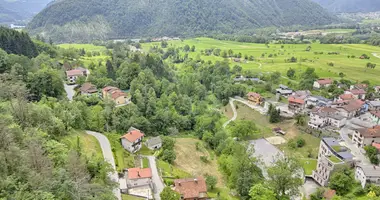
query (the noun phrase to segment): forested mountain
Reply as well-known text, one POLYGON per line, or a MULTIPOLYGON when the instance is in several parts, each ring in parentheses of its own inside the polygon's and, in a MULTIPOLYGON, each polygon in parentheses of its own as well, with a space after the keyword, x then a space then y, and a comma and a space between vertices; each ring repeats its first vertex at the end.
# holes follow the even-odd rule
POLYGON ((24 32, 20 32, 2 27, 0 27, 0 48, 6 51, 7 53, 12 54, 23 55, 29 57, 34 57, 38 55, 37 49, 35 45, 32 41, 28 34, 24 32))
POLYGON ((161 1, 143 0, 139 1, 125 0, 112 0, 108 1, 94 0, 64 0, 55 3, 36 15, 29 25, 30 29, 35 32, 41 31, 50 36, 56 41, 78 40, 98 38, 117 37, 162 36, 166 35, 171 36, 191 35, 209 33, 231 33, 242 30, 269 26, 308 25, 327 24, 333 22, 335 18, 318 5, 308 0, 237 0, 233 1, 227 0, 169 0, 161 1))
POLYGON ((380 11, 380 1, 378 0, 311 0, 313 1, 320 4, 321 5, 327 9, 332 12, 338 13, 345 12, 369 12, 380 11))
POLYGON ((0 0, 0 23, 15 23, 15 22, 24 20, 32 18, 32 17, 43 9, 51 0, 28 0, 24 1, 20 0, 0 0))

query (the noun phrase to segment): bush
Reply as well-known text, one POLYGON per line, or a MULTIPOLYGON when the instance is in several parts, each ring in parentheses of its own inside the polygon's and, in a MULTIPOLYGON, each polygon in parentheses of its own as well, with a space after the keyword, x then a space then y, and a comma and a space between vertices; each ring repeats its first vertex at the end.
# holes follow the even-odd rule
POLYGON ((207 156, 200 156, 200 160, 205 163, 209 163, 209 160, 207 156))
POLYGON ((297 147, 300 148, 304 146, 306 142, 305 141, 303 138, 299 137, 298 136, 297 140, 296 144, 297 142, 297 147))
POLYGON ((174 180, 170 179, 164 179, 164 182, 166 186, 169 186, 174 185, 174 180))

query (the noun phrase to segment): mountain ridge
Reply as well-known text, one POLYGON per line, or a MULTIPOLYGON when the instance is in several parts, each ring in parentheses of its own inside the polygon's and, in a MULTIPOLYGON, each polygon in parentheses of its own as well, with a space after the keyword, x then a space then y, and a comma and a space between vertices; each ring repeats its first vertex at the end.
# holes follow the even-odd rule
POLYGON ((342 13, 359 12, 371 12, 380 11, 380 1, 372 0, 311 0, 319 4, 330 11, 336 13, 342 13))

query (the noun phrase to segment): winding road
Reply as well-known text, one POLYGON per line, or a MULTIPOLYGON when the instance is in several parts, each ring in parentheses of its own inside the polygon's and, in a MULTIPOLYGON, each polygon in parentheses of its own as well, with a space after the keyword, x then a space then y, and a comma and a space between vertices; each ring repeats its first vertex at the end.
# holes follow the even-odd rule
MULTIPOLYGON (((91 131, 86 131, 86 133, 93 136, 99 141, 102 151, 105 161, 106 161, 110 164, 114 170, 113 172, 109 173, 109 175, 110 179, 118 184, 119 184, 118 175, 117 170, 116 172, 115 162, 111 148, 111 147, 110 143, 107 137, 100 133, 91 131)), ((121 195, 119 187, 118 187, 113 190, 114 195, 116 196, 118 200, 122 200, 121 195)))
POLYGON ((163 190, 165 186, 162 181, 159 175, 157 168, 156 160, 155 156, 145 156, 147 157, 149 161, 149 165, 151 169, 152 173, 152 180, 155 186, 154 195, 154 199, 156 200, 160 200, 160 194, 163 190))

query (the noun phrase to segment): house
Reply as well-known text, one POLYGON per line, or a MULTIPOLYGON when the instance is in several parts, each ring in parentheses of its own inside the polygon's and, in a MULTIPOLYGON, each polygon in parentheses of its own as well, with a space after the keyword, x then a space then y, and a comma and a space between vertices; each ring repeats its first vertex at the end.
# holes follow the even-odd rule
POLYGON ((97 94, 98 92, 98 91, 95 85, 94 85, 90 83, 87 82, 85 83, 80 87, 80 91, 82 95, 88 95, 97 94))
POLYGON ((321 96, 310 96, 308 97, 307 97, 306 101, 306 105, 309 106, 315 106, 322 107, 327 106, 332 104, 332 101, 329 99, 325 98, 321 96))
POLYGON ((355 179, 359 181, 361 184, 362 188, 364 188, 368 182, 369 183, 379 185, 380 183, 380 169, 378 166, 372 165, 357 165, 355 168, 355 179))
POLYGON ((363 148, 365 146, 370 145, 373 143, 380 143, 380 125, 369 128, 362 128, 355 130, 353 135, 352 138, 352 142, 358 146, 363 148))
POLYGON ((361 114, 362 109, 364 104, 366 104, 363 101, 359 100, 351 100, 344 105, 339 108, 341 114, 347 118, 351 118, 356 116, 360 114, 361 114))
POLYGON ((120 138, 121 140, 122 145, 124 148, 125 149, 132 153, 134 153, 140 150, 143 137, 144 137, 144 133, 143 133, 139 130, 132 127, 131 127, 125 135, 124 135, 120 138))
POLYGON ((337 139, 328 137, 330 138, 322 138, 319 149, 317 165, 317 169, 312 171, 312 177, 316 182, 322 186, 328 186, 330 176, 334 169, 340 165, 347 163, 352 162, 353 157, 351 153, 347 151, 347 149, 339 144, 339 142, 337 139))
POLYGON ((181 200, 206 200, 207 198, 207 186, 205 181, 203 177, 196 177, 198 178, 178 179, 174 180, 174 190, 180 194, 181 196, 181 200))
POLYGON ((110 86, 106 86, 106 87, 102 89, 102 95, 104 99, 110 99, 116 103, 116 105, 120 105, 125 104, 129 102, 129 99, 127 93, 123 92, 123 91, 116 87, 110 86))
POLYGON ((323 108, 318 109, 315 111, 310 113, 310 119, 308 123, 309 128, 318 129, 323 128, 327 126, 330 126, 334 128, 338 129, 342 127, 346 124, 346 117, 342 116, 338 110, 334 108, 327 107, 323 107, 323 108))
POLYGON ((291 110, 295 112, 299 112, 303 110, 304 108, 305 110, 305 100, 299 98, 293 97, 295 96, 290 96, 288 99, 288 106, 289 110, 291 110))
POLYGON ((338 100, 343 101, 347 101, 354 100, 355 99, 353 94, 348 93, 346 94, 341 94, 338 99, 338 100))
POLYGON ((130 188, 145 186, 148 186, 152 184, 152 172, 150 168, 129 168, 127 172, 127 187, 130 188))
POLYGON ((370 101, 368 102, 369 110, 373 111, 377 111, 380 110, 380 101, 370 101))
POLYGON ((149 138, 151 139, 147 140, 146 145, 149 149, 154 150, 160 149, 162 146, 162 141, 160 136, 156 136, 158 137, 149 138))
POLYGON ((362 89, 354 89, 344 92, 347 94, 351 94, 353 95, 355 99, 365 100, 366 95, 366 91, 362 89))
POLYGON ((378 125, 380 125, 380 110, 376 111, 370 111, 371 117, 372 122, 378 125))
POLYGON ((356 89, 361 90, 359 89, 366 90, 368 89, 368 85, 366 84, 356 84, 351 86, 350 85, 350 90, 356 89))
POLYGON ((85 74, 83 70, 78 69, 74 69, 72 70, 66 71, 66 75, 68 83, 73 84, 75 83, 78 77, 85 76, 85 74))
POLYGON ((333 84, 333 80, 329 78, 325 78, 323 79, 319 79, 315 81, 314 82, 313 87, 317 89, 324 88, 324 87, 328 87, 333 84))
POLYGON ((261 104, 263 100, 263 99, 260 94, 253 92, 249 92, 247 95, 249 101, 250 101, 256 104, 261 104))
POLYGON ((287 97, 293 94, 293 90, 288 87, 284 85, 280 84, 278 89, 276 89, 276 93, 281 95, 282 96, 287 97))

